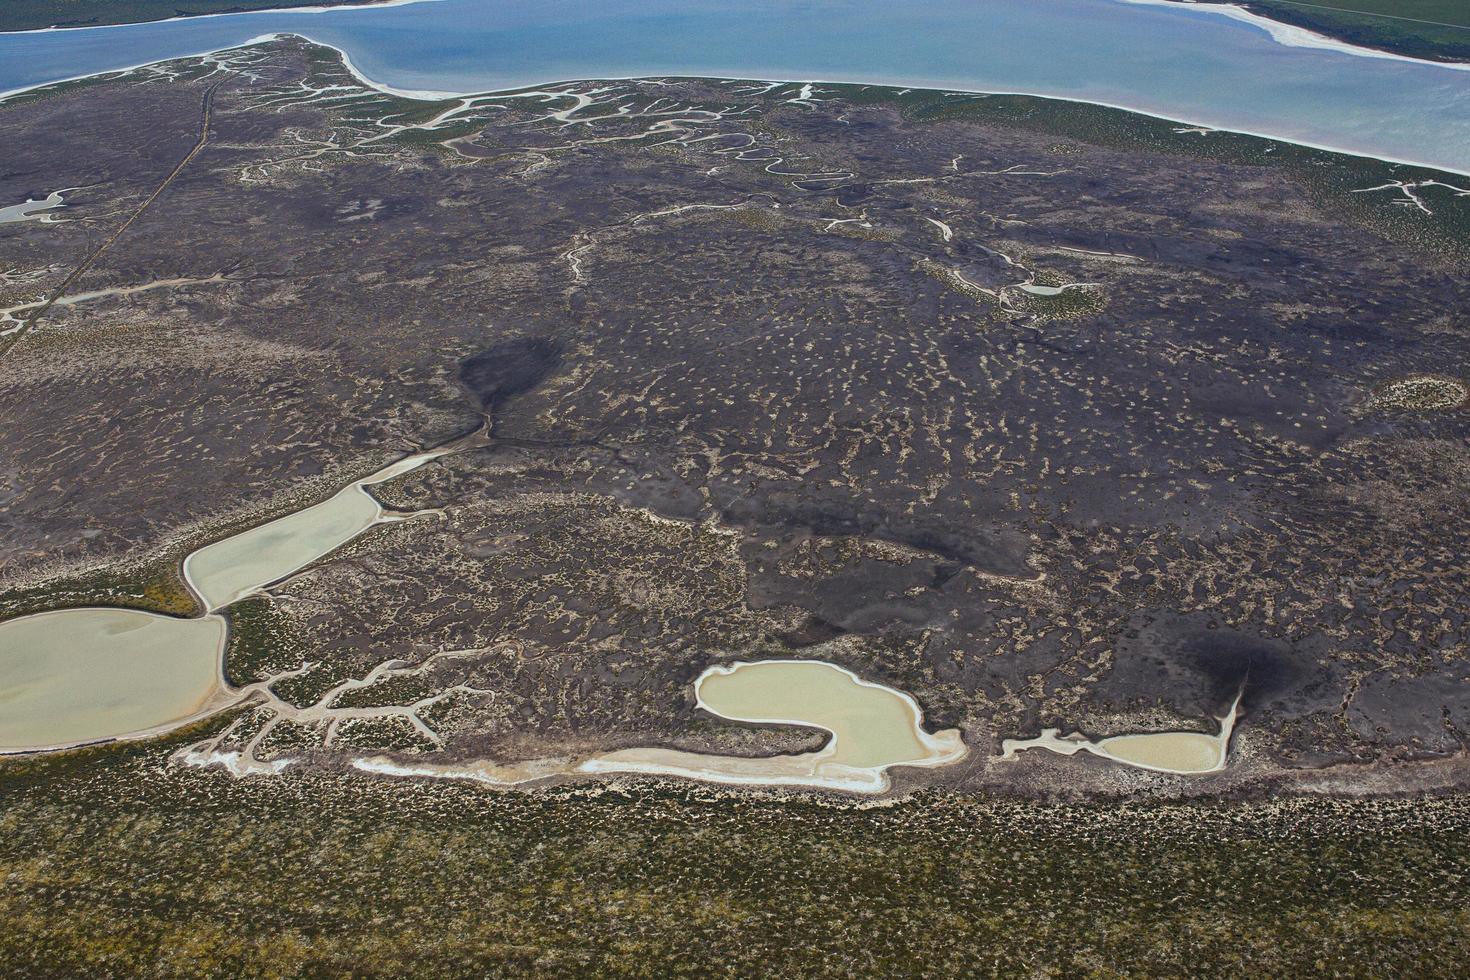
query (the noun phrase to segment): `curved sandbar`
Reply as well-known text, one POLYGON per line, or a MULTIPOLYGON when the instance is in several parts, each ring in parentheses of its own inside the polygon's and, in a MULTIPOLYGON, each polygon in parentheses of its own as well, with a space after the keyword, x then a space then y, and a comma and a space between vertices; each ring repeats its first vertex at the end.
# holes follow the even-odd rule
POLYGON ((350 765, 361 771, 387 776, 467 780, 501 788, 514 787, 570 772, 564 760, 556 759, 530 760, 522 763, 500 764, 486 760, 442 764, 428 763, 406 763, 383 757, 355 758, 350 765))
POLYGON ((694 683, 698 706, 727 720, 763 724, 781 724, 823 729, 833 736, 818 752, 758 758, 725 756, 658 748, 637 748, 611 752, 585 761, 578 771, 590 773, 637 773, 671 775, 721 783, 798 786, 880 794, 891 786, 887 770, 894 766, 936 767, 961 760, 968 752, 956 728, 930 734, 922 728, 922 711, 910 695, 863 679, 837 665, 815 660, 770 660, 709 667, 694 683))
POLYGON ((1240 699, 1238 695, 1228 714, 1219 720, 1220 732, 1216 735, 1193 732, 1144 733, 1115 736, 1093 741, 1078 733, 1061 736, 1059 728, 1044 729, 1039 737, 1032 739, 1005 739, 1002 744, 1002 760, 1013 760, 1020 751, 1037 747, 1068 756, 1084 751, 1112 761, 1148 770, 1176 774, 1199 774, 1222 770, 1227 764, 1230 738, 1239 715, 1240 699))
POLYGON ((365 488, 403 474, 455 449, 453 445, 404 458, 350 485, 327 500, 196 550, 185 559, 183 575, 208 612, 191 619, 177 619, 136 610, 101 607, 47 611, 0 623, 0 753, 8 754, 69 748, 95 741, 153 736, 237 702, 244 694, 229 687, 222 675, 227 623, 218 611, 234 601, 283 578, 339 548, 373 525, 412 517, 388 513, 365 488))

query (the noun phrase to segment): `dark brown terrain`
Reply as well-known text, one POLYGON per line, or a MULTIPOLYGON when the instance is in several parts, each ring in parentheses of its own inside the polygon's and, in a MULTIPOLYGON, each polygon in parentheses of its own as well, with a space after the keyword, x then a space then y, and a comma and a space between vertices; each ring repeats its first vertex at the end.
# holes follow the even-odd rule
POLYGON ((0 207, 65 192, 51 219, 0 224, 0 618, 94 602, 191 612, 178 563, 191 548, 326 496, 393 459, 490 425, 484 441, 378 489, 389 506, 436 512, 375 529, 302 573, 231 607, 227 674, 303 706, 393 660, 404 665, 334 699, 339 706, 415 705, 436 746, 399 713, 331 726, 275 723, 262 705, 153 741, 0 761, 0 976, 924 975, 1460 975, 1470 950, 1467 732, 1470 728, 1470 408, 1469 180, 1041 99, 702 80, 580 82, 430 105, 363 89, 329 52, 292 40, 26 94, 0 105, 0 207), (818 656, 915 695, 933 728, 959 726, 972 754, 951 768, 896 771, 897 793, 874 808, 834 794, 722 790, 658 780, 553 781, 526 792, 364 775, 344 763, 388 750, 411 761, 526 760, 646 744, 757 754, 818 745, 814 732, 728 725, 694 708, 690 681, 722 660, 818 656), (1205 731, 1242 690, 1244 710, 1224 772, 1186 778, 1036 752, 1002 763, 999 740, 1053 726, 1098 735, 1188 727, 1205 731), (175 751, 231 726, 224 750, 269 727, 246 761, 299 760, 274 776, 180 766, 175 751))
MULTIPOLYGON (((91 596, 80 583, 161 577, 189 546, 333 490, 353 476, 494 419, 490 447, 446 458, 383 491, 395 507, 442 509, 441 516, 383 528, 236 611, 235 680, 314 663, 290 688, 306 698, 383 661, 472 648, 414 682, 493 691, 448 701, 438 725, 449 757, 563 754, 656 740, 707 748, 756 736, 696 716, 687 686, 711 662, 733 657, 818 655, 915 694, 935 726, 961 726, 975 754, 922 780, 1024 792, 1158 783, 1186 793, 1279 779, 1343 790, 1460 784, 1470 720, 1466 408, 1455 405, 1469 360, 1464 202, 1444 187, 1351 191, 1435 175, 1095 110, 1010 99, 702 81, 580 83, 460 103, 418 104, 360 89, 327 53, 286 42, 15 99, 0 112, 12 143, 0 200, 74 187, 55 220, 0 227, 5 306, 40 300, 165 186, 65 292, 132 291, 13 315, 3 356, 0 580, 13 611, 91 596), (998 739, 1056 725, 1102 734, 1176 726, 1209 728, 1243 685, 1245 711, 1230 771, 1184 785, 1084 758, 994 761, 998 739), (1445 375, 1440 401, 1384 396, 1390 381, 1445 375), (1051 297, 1016 285, 1088 283, 1051 297)), ((371 730, 360 740, 406 747, 412 733, 371 730)))

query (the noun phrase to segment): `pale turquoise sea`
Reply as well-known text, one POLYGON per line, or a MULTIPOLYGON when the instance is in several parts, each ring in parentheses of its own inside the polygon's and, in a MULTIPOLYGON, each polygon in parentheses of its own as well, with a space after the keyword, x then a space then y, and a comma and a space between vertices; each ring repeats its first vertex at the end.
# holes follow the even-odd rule
POLYGON ((399 89, 470 93, 562 80, 653 75, 688 75, 880 83, 973 91, 1030 93, 1114 105, 1173 119, 1464 172, 1470 171, 1470 71, 1429 63, 1284 45, 1260 28, 1203 8, 1137 5, 1114 0, 474 0, 441 0, 404 6, 309 13, 281 11, 178 20, 142 25, 0 35, 0 91, 236 45, 263 34, 290 31, 338 47, 370 80, 399 89))

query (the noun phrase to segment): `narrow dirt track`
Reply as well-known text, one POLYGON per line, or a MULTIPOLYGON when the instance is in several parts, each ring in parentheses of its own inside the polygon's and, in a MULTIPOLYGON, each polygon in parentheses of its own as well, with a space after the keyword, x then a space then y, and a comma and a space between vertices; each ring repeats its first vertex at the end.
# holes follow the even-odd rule
POLYGON ((201 124, 198 138, 189 151, 159 184, 152 193, 112 234, 96 247, 26 319, 23 325, 12 334, 0 352, 0 359, 6 357, 18 342, 35 328, 41 318, 111 246, 115 244, 127 230, 162 194, 208 143, 213 97, 221 82, 217 82, 205 90, 201 107, 201 124))

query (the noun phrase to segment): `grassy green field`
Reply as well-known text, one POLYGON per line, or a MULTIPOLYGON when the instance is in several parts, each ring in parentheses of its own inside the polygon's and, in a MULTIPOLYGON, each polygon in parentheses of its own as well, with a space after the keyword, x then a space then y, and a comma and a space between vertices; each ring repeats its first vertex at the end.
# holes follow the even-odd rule
POLYGON ((1470 3, 1465 0, 1330 0, 1321 4, 1296 0, 1229 0, 1241 3, 1259 14, 1357 44, 1417 57, 1444 60, 1470 60, 1470 3))
POLYGON ((245 779, 165 764, 167 746, 156 744, 0 764, 0 976, 851 976, 1241 976, 1456 976, 1470 958, 1470 812, 1463 798, 1217 804, 1046 804, 928 795, 876 809, 808 799, 736 799, 697 787, 641 784, 523 793, 321 774, 245 779))
POLYGON ((52 26, 84 26, 144 22, 181 16, 307 6, 322 6, 369 2, 373 0, 0 0, 0 30, 12 31, 41 29, 52 26))

